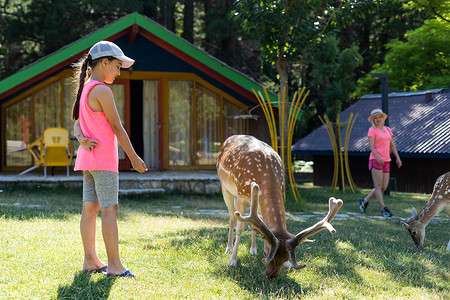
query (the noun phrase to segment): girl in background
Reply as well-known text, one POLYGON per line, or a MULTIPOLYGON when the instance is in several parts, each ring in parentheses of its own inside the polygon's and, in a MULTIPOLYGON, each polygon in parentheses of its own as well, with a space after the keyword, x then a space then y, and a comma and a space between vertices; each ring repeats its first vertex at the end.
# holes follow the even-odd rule
POLYGON ((392 214, 385 205, 383 199, 383 192, 386 190, 389 183, 390 173, 390 153, 393 152, 396 158, 396 162, 399 169, 402 165, 402 161, 401 161, 392 138, 392 130, 388 127, 384 126, 385 121, 388 116, 380 109, 373 109, 368 121, 372 123, 372 127, 368 130, 368 139, 371 152, 369 159, 369 170, 371 172, 374 185, 374 189, 364 198, 359 198, 360 209, 363 213, 365 212, 370 200, 375 197, 382 210, 381 213, 383 217, 392 217, 392 214))
POLYGON ((105 83, 111 84, 120 73, 120 68, 129 68, 135 61, 126 56, 118 46, 111 42, 102 41, 95 44, 89 51, 88 55, 75 65, 78 88, 76 99, 73 106, 72 116, 75 121, 74 126, 75 135, 80 142, 74 170, 83 170, 83 205, 80 225, 80 229, 84 250, 84 257, 83 270, 87 272, 104 272, 109 276, 134 277, 136 276, 122 264, 119 254, 117 216, 118 212, 118 162, 117 139, 131 161, 133 168, 140 173, 147 170, 144 162, 136 153, 122 124, 116 108, 112 91, 105 83), (102 223, 102 233, 108 259, 108 265, 104 264, 98 257, 95 244, 96 216, 101 209, 102 223))

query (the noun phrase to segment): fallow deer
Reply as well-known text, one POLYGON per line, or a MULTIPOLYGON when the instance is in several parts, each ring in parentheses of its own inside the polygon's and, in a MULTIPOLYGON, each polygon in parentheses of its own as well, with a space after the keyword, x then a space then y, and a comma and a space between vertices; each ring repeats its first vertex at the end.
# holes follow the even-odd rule
MULTIPOLYGON (((450 218, 450 172, 442 175, 436 180, 432 194, 427 204, 418 215, 414 206, 412 209, 410 218, 408 222, 401 221, 403 227, 408 230, 415 244, 419 247, 423 246, 425 235, 425 228, 433 217, 443 210, 445 210, 450 218)), ((449 240, 446 251, 450 251, 450 240, 449 240)))
POLYGON ((252 239, 250 253, 256 255, 255 232, 261 235, 265 241, 264 246, 265 257, 262 262, 266 264, 265 274, 270 278, 276 278, 283 264, 289 261, 292 268, 301 269, 306 265, 297 265, 295 254, 295 250, 298 245, 309 240, 307 238, 324 229, 328 229, 332 234, 336 231, 330 223, 343 203, 342 200, 331 197, 329 201, 329 212, 323 220, 295 235, 288 232, 286 226, 286 220, 284 202, 284 167, 279 155, 267 144, 251 136, 241 135, 236 135, 228 138, 220 148, 216 165, 221 184, 223 196, 229 212, 229 232, 226 253, 231 254, 230 267, 237 266, 237 255, 240 238, 244 228, 244 222, 250 223, 253 227, 252 239), (249 202, 251 203, 250 216, 244 217, 246 207, 249 202), (233 233, 236 222, 236 240, 233 248, 233 233), (258 217, 258 203, 263 220, 258 217))

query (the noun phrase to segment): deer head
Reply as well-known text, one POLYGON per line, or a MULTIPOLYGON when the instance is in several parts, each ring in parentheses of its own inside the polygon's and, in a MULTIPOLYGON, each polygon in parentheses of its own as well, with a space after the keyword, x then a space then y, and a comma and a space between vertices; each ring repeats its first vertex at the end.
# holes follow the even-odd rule
POLYGON ((411 236, 416 246, 420 247, 424 245, 423 244, 425 237, 425 230, 426 224, 421 223, 421 218, 417 215, 417 211, 413 206, 411 213, 408 223, 401 221, 402 226, 406 229, 407 229, 411 236))
POLYGON ((329 211, 326 217, 312 226, 302 231, 294 236, 287 232, 283 234, 279 234, 280 238, 277 238, 274 234, 259 217, 257 213, 258 208, 259 192, 260 188, 257 184, 253 182, 251 188, 251 208, 250 215, 246 217, 242 217, 240 212, 235 212, 236 217, 242 222, 247 222, 253 225, 253 229, 261 236, 265 239, 265 251, 266 257, 262 260, 266 267, 266 276, 273 278, 277 276, 284 263, 289 260, 293 269, 302 269, 307 265, 298 265, 296 259, 295 250, 299 244, 306 242, 313 242, 307 239, 307 238, 327 228, 333 235, 336 231, 330 223, 343 203, 342 199, 337 200, 332 197, 329 200, 329 211))
MULTIPOLYGON (((448 172, 438 177, 435 183, 431 197, 425 207, 418 214, 415 208, 412 208, 411 214, 408 222, 401 221, 402 226, 409 232, 414 242, 418 247, 423 246, 425 235, 425 228, 433 217, 443 210, 445 210, 450 217, 450 172, 448 172)), ((450 252, 450 240, 446 250, 450 252)))
MULTIPOLYGON (((343 203, 341 199, 329 198, 329 212, 323 220, 295 235, 288 232, 286 226, 286 220, 283 195, 284 195, 284 167, 280 157, 269 145, 250 136, 238 135, 229 137, 222 146, 219 152, 217 162, 217 169, 222 187, 222 192, 230 214, 229 240, 226 253, 231 253, 230 266, 236 266, 239 240, 243 229, 242 222, 249 222, 253 227, 254 233, 261 235, 265 241, 264 246, 265 257, 262 262, 266 265, 266 275, 271 278, 276 277, 284 263, 289 261, 293 268, 298 269, 305 267, 305 265, 297 265, 295 254, 295 250, 298 245, 309 240, 307 238, 324 229, 328 229, 332 233, 336 232, 330 223, 343 203), (237 218, 236 239, 234 248, 232 242, 235 218, 237 218), (245 217, 245 205, 249 201, 251 205, 250 215, 245 217), (261 212, 262 220, 258 217, 258 208, 261 212)), ((253 233, 251 253, 256 255, 256 247, 253 233)))

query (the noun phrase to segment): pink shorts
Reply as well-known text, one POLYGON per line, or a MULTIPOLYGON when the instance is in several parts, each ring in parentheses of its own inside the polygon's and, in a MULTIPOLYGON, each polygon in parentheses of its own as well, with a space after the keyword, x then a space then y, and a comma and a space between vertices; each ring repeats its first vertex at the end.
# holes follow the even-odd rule
POLYGON ((369 170, 370 172, 372 168, 374 168, 379 170, 383 170, 383 173, 390 173, 390 162, 384 162, 384 165, 380 165, 377 161, 376 159, 371 159, 373 160, 369 160, 369 170))

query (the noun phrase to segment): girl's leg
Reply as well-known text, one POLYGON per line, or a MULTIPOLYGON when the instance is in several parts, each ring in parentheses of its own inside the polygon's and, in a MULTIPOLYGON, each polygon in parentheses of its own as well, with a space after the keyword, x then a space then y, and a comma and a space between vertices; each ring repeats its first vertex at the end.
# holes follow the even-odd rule
POLYGON ((97 255, 95 243, 96 225, 96 217, 99 210, 99 202, 89 202, 83 201, 83 205, 80 223, 80 231, 82 239, 84 250, 84 257, 83 270, 95 270, 103 267, 104 263, 99 259, 97 255))
POLYGON ((122 265, 119 254, 118 233, 117 219, 118 209, 118 204, 108 207, 101 208, 102 218, 102 232, 106 250, 108 258, 108 274, 112 274, 119 275, 125 272, 127 269, 122 265))
MULTIPOLYGON (((371 172, 374 184, 374 188, 373 192, 382 210, 385 207, 383 199, 383 193, 387 186, 387 184, 385 188, 385 176, 383 172, 383 170, 372 168, 371 172)), ((387 172, 387 176, 389 182, 389 175, 387 172)))
POLYGON ((364 198, 364 202, 367 203, 373 198, 375 197, 375 189, 372 189, 370 193, 364 198))
MULTIPOLYGON (((370 193, 363 199, 362 199, 364 204, 366 208, 370 200, 376 196, 375 192, 376 192, 375 188, 373 189, 372 189, 370 193)), ((372 171, 374 169, 372 160, 370 160, 369 163, 369 169, 372 174, 373 174, 372 171)))
POLYGON ((383 192, 386 191, 387 188, 389 184, 390 174, 391 173, 383 173, 383 183, 382 190, 383 192))

